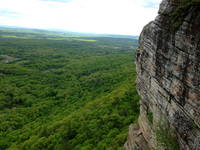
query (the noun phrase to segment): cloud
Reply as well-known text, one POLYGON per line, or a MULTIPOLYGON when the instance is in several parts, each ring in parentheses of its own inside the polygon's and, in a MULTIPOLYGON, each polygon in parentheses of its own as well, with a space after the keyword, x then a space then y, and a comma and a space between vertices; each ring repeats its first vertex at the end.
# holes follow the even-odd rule
POLYGON ((4 17, 13 18, 17 18, 21 16, 21 14, 7 9, 0 9, 0 16, 4 17))
POLYGON ((73 1, 71 0, 42 0, 40 1, 45 1, 58 2, 67 3, 73 1))
POLYGON ((0 0, 0 10, 5 9, 16 14, 20 14, 20 17, 16 18, 2 17, 0 19, 0 25, 8 25, 29 27, 33 28, 64 29, 73 31, 84 32, 106 33, 129 34, 138 35, 141 31, 144 25, 150 21, 154 19, 157 14, 157 10, 158 4, 161 0, 72 0, 68 1, 64 0, 5 0, 0 0), (153 7, 155 3, 156 7, 153 7))

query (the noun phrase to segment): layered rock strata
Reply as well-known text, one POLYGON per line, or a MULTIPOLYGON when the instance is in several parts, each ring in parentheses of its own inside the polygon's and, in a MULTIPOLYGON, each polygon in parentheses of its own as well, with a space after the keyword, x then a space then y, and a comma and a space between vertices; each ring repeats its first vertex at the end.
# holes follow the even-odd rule
POLYGON ((159 14, 154 21, 145 26, 140 36, 139 43, 139 47, 136 54, 137 80, 137 86, 138 92, 141 97, 140 105, 140 114, 138 122, 139 125, 131 125, 130 127, 128 140, 124 146, 125 150, 146 150, 150 149, 171 150, 200 150, 200 4, 198 0, 182 0, 183 2, 176 0, 163 0, 160 5, 159 14))

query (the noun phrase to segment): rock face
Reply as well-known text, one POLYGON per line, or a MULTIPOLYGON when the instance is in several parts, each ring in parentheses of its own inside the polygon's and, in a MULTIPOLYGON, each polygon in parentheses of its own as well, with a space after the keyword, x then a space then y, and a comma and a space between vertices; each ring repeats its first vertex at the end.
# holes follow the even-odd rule
POLYGON ((151 149, 162 150, 200 150, 200 5, 199 0, 181 0, 182 3, 177 0, 163 0, 160 6, 159 13, 155 20, 145 26, 140 36, 139 43, 139 47, 136 54, 137 80, 137 87, 139 94, 141 97, 140 116, 138 122, 139 126, 135 125, 130 126, 128 139, 124 147, 125 150, 147 150, 151 149))

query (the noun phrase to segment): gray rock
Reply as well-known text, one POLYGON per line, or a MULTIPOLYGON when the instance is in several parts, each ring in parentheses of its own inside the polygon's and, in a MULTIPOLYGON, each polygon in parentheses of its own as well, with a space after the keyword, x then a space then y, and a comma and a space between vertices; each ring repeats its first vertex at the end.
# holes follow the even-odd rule
MULTIPOLYGON (((134 146, 139 144, 140 148, 140 141, 144 138, 147 144, 150 149, 173 150, 177 149, 184 150, 200 150, 200 7, 199 3, 189 6, 185 12, 179 12, 182 19, 179 26, 176 30, 172 29, 176 22, 172 22, 171 13, 179 7, 179 4, 177 0, 163 0, 160 6, 159 13, 155 20, 144 27, 139 39, 139 47, 136 53, 137 85, 138 92, 141 97, 140 113, 138 131, 141 131, 142 138, 137 139, 133 133, 133 128, 130 128, 128 141, 125 145, 125 150, 139 150, 134 146), (177 140, 172 144, 163 144, 159 147, 159 138, 156 132, 162 128, 173 132, 173 137, 177 140), (148 119, 147 115, 150 110, 153 115, 153 122, 151 123, 148 119)), ((141 147, 144 143, 142 140, 141 147)))

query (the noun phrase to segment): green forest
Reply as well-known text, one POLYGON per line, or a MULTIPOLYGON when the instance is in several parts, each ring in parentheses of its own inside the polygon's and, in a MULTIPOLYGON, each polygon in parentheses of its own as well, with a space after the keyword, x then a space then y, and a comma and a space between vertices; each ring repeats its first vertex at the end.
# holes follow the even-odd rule
POLYGON ((47 31, 7 29, 1 28, 0 31, 0 150, 122 150, 124 144, 127 138, 128 130, 129 125, 137 121, 139 110, 139 98, 135 86, 135 80, 136 78, 134 60, 134 52, 137 46, 137 39, 126 36, 85 35, 61 33, 47 31))

